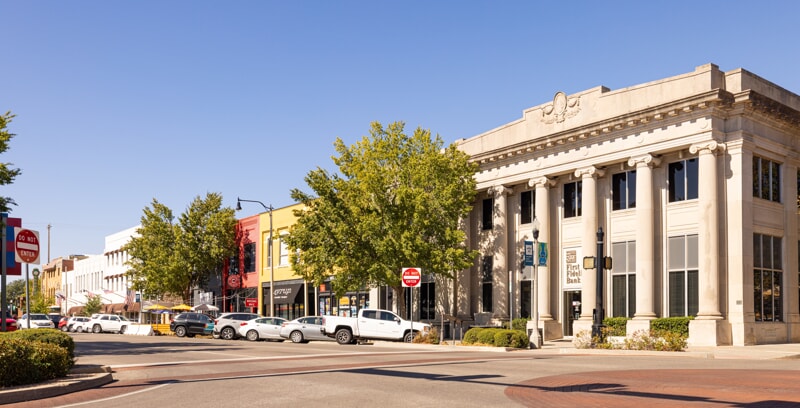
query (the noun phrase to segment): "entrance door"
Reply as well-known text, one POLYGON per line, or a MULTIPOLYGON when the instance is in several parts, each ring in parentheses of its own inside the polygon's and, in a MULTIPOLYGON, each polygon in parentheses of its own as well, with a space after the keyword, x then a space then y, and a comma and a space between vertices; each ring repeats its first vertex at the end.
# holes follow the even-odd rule
POLYGON ((573 321, 580 319, 581 309, 581 291, 564 291, 564 297, 563 308, 565 317, 562 322, 564 325, 563 331, 565 336, 573 336, 573 321))
POLYGON ((524 280, 520 282, 519 288, 520 290, 520 315, 522 318, 526 318, 530 319, 532 315, 531 302, 531 280, 524 280))

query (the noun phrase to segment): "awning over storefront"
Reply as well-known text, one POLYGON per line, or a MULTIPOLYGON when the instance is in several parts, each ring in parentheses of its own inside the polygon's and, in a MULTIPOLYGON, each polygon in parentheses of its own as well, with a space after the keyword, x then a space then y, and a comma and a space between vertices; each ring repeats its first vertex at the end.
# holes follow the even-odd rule
POLYGON ((68 316, 79 316, 83 312, 84 306, 72 306, 74 307, 70 307, 67 313, 68 316))
MULTIPOLYGON (((302 293, 303 284, 302 283, 298 284, 284 285, 275 286, 273 290, 273 299, 275 304, 285 304, 298 303, 294 300, 296 300, 297 296, 302 293)), ((265 298, 265 303, 269 303, 269 300, 265 298)))

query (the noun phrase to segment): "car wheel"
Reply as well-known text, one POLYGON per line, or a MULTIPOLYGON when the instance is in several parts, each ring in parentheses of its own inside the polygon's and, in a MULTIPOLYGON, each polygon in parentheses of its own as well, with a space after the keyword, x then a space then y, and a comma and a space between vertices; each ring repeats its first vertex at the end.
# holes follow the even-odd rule
POLYGON ((404 338, 404 342, 409 343, 411 343, 412 342, 414 337, 416 337, 415 334, 416 333, 409 332, 405 334, 404 338))
POLYGON ((175 332, 176 336, 180 337, 184 337, 186 334, 186 328, 183 326, 178 326, 175 328, 175 332))
POLYGON ((251 330, 246 333, 246 338, 250 341, 256 341, 259 339, 258 332, 255 330, 251 330))
POLYGON ((122 326, 119 332, 120 334, 124 334, 127 328, 127 326, 122 326))
POLYGON ((336 341, 341 345, 345 345, 351 343, 353 339, 352 333, 349 329, 343 328, 336 331, 335 336, 336 341))
POLYGON ((220 337, 225 340, 233 340, 235 337, 235 333, 233 329, 229 327, 224 327, 226 328, 223 328, 220 334, 220 337))
POLYGON ((101 325, 97 324, 93 326, 93 333, 101 333, 102 331, 101 325))
POLYGON ((290 338, 293 343, 301 343, 305 340, 304 339, 302 332, 296 330, 290 333, 290 338))

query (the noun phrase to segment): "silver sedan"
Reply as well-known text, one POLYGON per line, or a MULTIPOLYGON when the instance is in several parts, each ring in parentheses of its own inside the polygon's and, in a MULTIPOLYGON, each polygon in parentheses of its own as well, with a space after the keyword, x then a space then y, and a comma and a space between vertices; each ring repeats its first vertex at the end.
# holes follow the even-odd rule
POLYGON ((280 336, 285 339, 289 339, 294 343, 305 343, 312 340, 333 341, 334 339, 326 336, 321 332, 322 324, 322 316, 306 316, 290 321, 283 324, 280 331, 280 336))
POLYGON ((241 323, 239 329, 239 335, 246 338, 251 341, 255 341, 264 339, 271 340, 285 341, 280 335, 281 325, 288 320, 278 317, 259 317, 241 323))

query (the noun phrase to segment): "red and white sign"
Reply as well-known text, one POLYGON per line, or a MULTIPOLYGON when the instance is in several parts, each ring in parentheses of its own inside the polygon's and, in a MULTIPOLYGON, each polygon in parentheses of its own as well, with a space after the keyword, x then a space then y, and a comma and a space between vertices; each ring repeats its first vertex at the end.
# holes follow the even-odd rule
POLYGON ((245 301, 245 307, 257 307, 258 305, 258 299, 256 298, 246 298, 245 301))
POLYGON ((403 268, 401 278, 403 287, 419 287, 421 284, 421 268, 403 268))
POLYGON ((32 264, 39 264, 40 253, 39 236, 37 231, 20 228, 15 228, 15 258, 17 262, 32 264))

